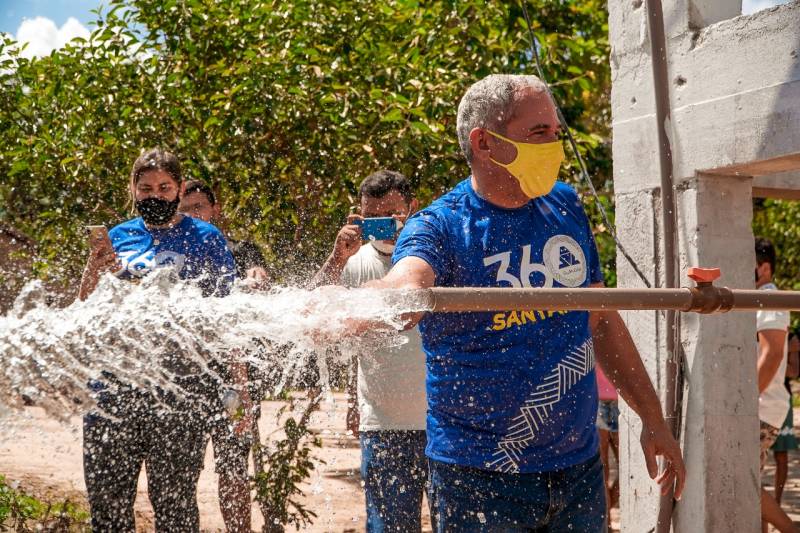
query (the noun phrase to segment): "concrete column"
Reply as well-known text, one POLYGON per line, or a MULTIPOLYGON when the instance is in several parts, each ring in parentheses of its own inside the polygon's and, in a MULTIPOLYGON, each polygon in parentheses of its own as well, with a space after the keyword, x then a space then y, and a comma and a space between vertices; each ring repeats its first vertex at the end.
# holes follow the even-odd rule
MULTIPOLYGON (((622 530, 626 532, 640 532, 651 531, 655 524, 658 506, 658 488, 648 476, 639 441, 641 426, 640 420, 624 402, 620 400, 620 501, 622 530)), ((660 223, 660 195, 658 189, 644 189, 634 192, 616 194, 616 214, 618 237, 653 286, 658 286, 663 275, 662 246, 657 236, 661 234, 660 223)), ((663 313, 652 311, 631 312, 621 312, 659 396, 663 399, 665 345, 663 313)), ((644 284, 621 254, 617 254, 618 287, 643 288, 644 284)))
MULTIPOLYGON (((681 274, 690 266, 719 266, 723 272, 721 283, 734 287, 752 287, 753 254, 751 176, 768 172, 789 171, 800 166, 800 106, 796 106, 800 92, 800 4, 794 3, 746 17, 737 17, 742 3, 737 0, 663 0, 667 37, 672 121, 669 127, 674 162, 681 274), (776 50, 786 51, 785 57, 776 55, 776 50)), ((687 370, 684 395, 683 444, 690 478, 684 498, 675 509, 675 532, 759 531, 757 389, 755 385, 755 320, 752 314, 733 313, 719 316, 682 315, 680 323, 683 350, 687 370)), ((611 47, 614 178, 618 236, 654 286, 663 286, 660 176, 648 32, 643 0, 609 2, 609 26, 611 47)), ((627 532, 652 531, 656 521, 659 495, 645 468, 639 443, 640 424, 634 413, 621 404, 620 441, 622 529, 627 532)), ((666 332, 662 313, 623 313, 657 391, 663 399, 666 332)), ((644 286, 622 256, 617 259, 619 287, 644 286)))
MULTIPOLYGON (((730 531, 753 532, 760 530, 759 498, 759 432, 756 372, 755 313, 734 312, 721 315, 684 314, 680 316, 681 343, 685 361, 684 416, 682 445, 689 473, 684 498, 675 507, 674 528, 675 532, 709 532, 730 531)), ((751 179, 745 178, 721 177, 702 177, 682 182, 677 193, 680 242, 680 267, 683 274, 682 285, 691 285, 684 273, 689 266, 721 267, 723 273, 719 285, 752 289, 755 260, 752 227, 751 179)))
POLYGON ((712 24, 739 16, 742 12, 742 0, 661 0, 665 16, 666 33, 668 38, 679 36, 689 30, 699 30, 712 24))
MULTIPOLYGON (((737 312, 721 315, 683 314, 679 318, 685 369, 684 407, 682 445, 688 470, 688 480, 684 498, 675 508, 674 532, 757 531, 760 526, 758 501, 759 497, 757 391, 755 380, 755 314, 737 312)), ((684 276, 689 266, 719 266, 724 272, 719 284, 741 288, 753 287, 753 257, 751 178, 709 176, 682 181, 676 193, 680 256, 681 285, 689 286, 693 283, 684 276)), ((655 526, 659 498, 658 487, 647 474, 639 442, 641 426, 635 414, 621 401, 620 440, 620 468, 622 527, 624 532, 650 531, 655 526)), ((616 195, 619 238, 652 282, 661 279, 662 249, 660 239, 660 194, 657 188, 616 195)), ((623 315, 658 393, 663 399, 666 332, 663 314, 658 312, 628 312, 623 315)), ((638 287, 644 286, 622 256, 618 256, 619 286, 638 287)))

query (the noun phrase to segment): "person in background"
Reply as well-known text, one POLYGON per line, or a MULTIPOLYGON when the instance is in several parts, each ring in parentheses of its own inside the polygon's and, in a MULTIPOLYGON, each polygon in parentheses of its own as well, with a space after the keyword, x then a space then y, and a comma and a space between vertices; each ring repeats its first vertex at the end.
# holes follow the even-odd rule
MULTIPOLYGON (((84 417, 84 471, 93 531, 135 531, 134 503, 138 478, 143 464, 147 467, 148 493, 154 510, 156 531, 199 532, 199 513, 196 498, 197 481, 203 465, 206 421, 209 414, 208 399, 195 393, 203 371, 182 357, 179 349, 165 355, 163 365, 173 374, 175 383, 184 393, 179 394, 122 382, 106 370, 89 384, 96 394, 97 408, 84 417)), ((86 299, 95 289, 102 274, 115 271, 120 278, 135 281, 156 269, 176 268, 181 279, 196 279, 205 296, 226 296, 233 281, 234 262, 221 233, 213 225, 181 215, 177 211, 182 192, 182 178, 178 158, 161 148, 143 152, 134 163, 130 179, 130 189, 135 208, 141 216, 118 225, 109 232, 110 239, 92 241, 89 259, 81 281, 79 299, 86 299)))
POLYGON ((619 463, 619 432, 618 420, 619 416, 618 395, 616 388, 605 375, 600 367, 596 367, 596 376, 598 388, 598 397, 599 401, 597 419, 596 423, 600 440, 600 453, 604 468, 604 477, 606 492, 607 520, 610 528, 610 509, 617 506, 619 499, 619 475, 610 483, 610 459, 609 450, 613 451, 615 459, 619 463))
MULTIPOLYGON (((267 283, 271 281, 266 261, 260 248, 256 243, 246 240, 236 240, 226 237, 228 247, 233 255, 236 265, 238 279, 244 279, 254 282, 267 283)), ((209 186, 199 181, 191 180, 186 183, 186 190, 179 207, 180 212, 209 223, 218 225, 220 221, 221 210, 215 194, 209 186)))
MULTIPOLYGON (((237 360, 233 353, 226 364, 217 364, 216 368, 223 381, 223 386, 237 387, 244 416, 237 422, 231 425, 229 417, 220 417, 219 422, 212 427, 211 436, 215 457, 215 470, 219 477, 218 486, 221 513, 227 529, 230 533, 251 532, 251 504, 248 468, 248 461, 257 431, 257 424, 260 417, 260 401, 264 399, 266 387, 264 377, 252 366, 237 360)), ((227 244, 234 258, 237 277, 263 289, 270 280, 267 270, 267 264, 259 247, 253 242, 227 239, 227 244)), ((209 186, 198 181, 188 181, 179 208, 180 212, 205 222, 214 223, 219 221, 221 212, 217 198, 209 186)))
POLYGON ((772 448, 776 464, 775 477, 775 499, 780 505, 788 473, 788 451, 798 449, 798 443, 794 432, 791 381, 797 378, 800 371, 800 340, 795 333, 791 333, 788 342, 787 364, 784 384, 790 398, 787 414, 776 440, 772 448))
MULTIPOLYGON (((761 455, 761 469, 763 470, 770 448, 775 442, 786 417, 790 396, 784 385, 787 363, 787 335, 790 319, 789 311, 758 310, 756 315, 758 348, 757 353, 757 382, 759 394, 759 408, 761 455)), ((760 290, 778 290, 773 281, 776 263, 776 252, 772 242, 763 238, 756 238, 755 245, 756 267, 755 271, 756 287, 760 290)), ((762 488, 761 499, 762 531, 766 532, 768 528, 767 524, 771 524, 782 533, 788 533, 798 531, 775 498, 762 488)))
MULTIPOLYGON (((364 484, 367 513, 366 530, 371 533, 386 532, 421 532, 421 509, 428 478, 427 460, 425 456, 426 434, 425 358, 418 329, 414 328, 403 333, 407 340, 402 346, 379 350, 354 359, 349 390, 348 428, 360 441, 362 456, 361 471, 364 484)), ((384 277, 391 267, 391 257, 395 244, 394 240, 362 242, 367 240, 355 221, 366 218, 393 217, 402 222, 417 209, 418 204, 408 179, 400 173, 388 170, 381 170, 366 177, 360 186, 360 210, 358 215, 351 215, 346 225, 339 231, 331 254, 313 281, 314 285, 339 284, 349 287, 358 287, 367 282, 384 277)))

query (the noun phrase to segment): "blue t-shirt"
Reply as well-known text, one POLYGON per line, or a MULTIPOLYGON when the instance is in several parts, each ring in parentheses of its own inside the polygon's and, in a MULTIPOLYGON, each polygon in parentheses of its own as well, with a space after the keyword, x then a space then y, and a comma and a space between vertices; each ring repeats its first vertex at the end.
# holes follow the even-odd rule
MULTIPOLYGON (((528 309, 497 313, 429 313, 419 324, 427 357, 428 435, 427 455, 436 461, 502 472, 540 472, 556 470, 585 462, 596 454, 598 445, 596 428, 597 394, 594 372, 594 353, 587 311, 553 312, 528 309)), ((395 263, 408 256, 420 257, 434 269, 437 287, 585 287, 603 280, 595 244, 587 218, 575 190, 559 181, 550 193, 516 209, 502 209, 477 196, 469 178, 409 219, 399 238, 393 257, 395 263)))
POLYGON ((119 276, 124 279, 134 279, 142 277, 156 268, 173 267, 177 269, 181 279, 196 279, 206 296, 213 294, 219 296, 228 295, 234 276, 235 268, 233 258, 227 246, 225 238, 215 226, 185 215, 178 224, 171 228, 158 229, 146 227, 142 218, 133 219, 118 225, 109 232, 110 239, 124 270, 119 276))

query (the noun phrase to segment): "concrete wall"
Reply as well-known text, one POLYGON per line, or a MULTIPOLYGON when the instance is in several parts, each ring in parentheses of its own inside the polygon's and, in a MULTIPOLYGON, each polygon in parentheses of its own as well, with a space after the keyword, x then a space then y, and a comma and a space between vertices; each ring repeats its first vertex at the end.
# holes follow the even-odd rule
MULTIPOLYGON (((721 266, 724 285, 752 288, 753 254, 751 176, 758 176, 764 190, 786 181, 800 166, 800 7, 798 1, 742 18, 740 2, 728 0, 663 0, 672 116, 668 129, 673 154, 681 273, 689 266, 721 266), (768 176, 782 171, 781 180, 768 176)), ((721 316, 681 316, 680 326, 686 377, 683 442, 690 477, 684 500, 675 507, 675 531, 758 531, 758 446, 754 316, 738 313, 721 316)), ((641 0, 609 2, 612 75, 613 152, 618 231, 621 241, 656 286, 663 286, 660 176, 652 69, 645 3, 641 0)), ((659 492, 645 471, 640 448, 638 419, 623 405, 621 425, 622 528, 629 532, 650 531, 655 525, 659 492)), ((663 317, 659 313, 629 313, 624 316, 660 395, 664 393, 665 334, 663 317)), ((617 258, 619 285, 630 287, 643 285, 621 255, 617 258)))

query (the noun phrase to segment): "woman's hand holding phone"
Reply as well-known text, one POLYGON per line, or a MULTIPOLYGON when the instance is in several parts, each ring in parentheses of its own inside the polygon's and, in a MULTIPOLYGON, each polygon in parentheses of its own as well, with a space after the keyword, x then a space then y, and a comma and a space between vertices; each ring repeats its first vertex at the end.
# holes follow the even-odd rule
POLYGON ((79 299, 84 300, 94 291, 101 275, 107 272, 117 272, 121 270, 121 266, 117 258, 107 230, 104 226, 87 226, 86 229, 88 234, 90 250, 88 261, 84 270, 78 294, 79 299))
POLYGON ((117 271, 121 268, 116 255, 107 230, 104 226, 87 226, 87 230, 89 234, 90 253, 88 266, 92 271, 98 275, 110 271, 117 271))

